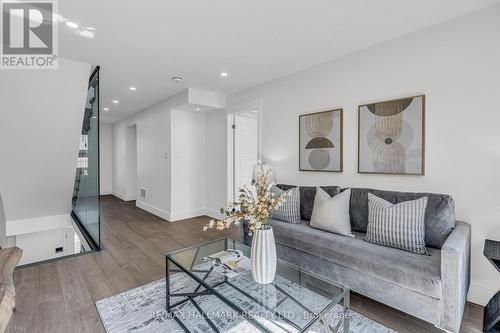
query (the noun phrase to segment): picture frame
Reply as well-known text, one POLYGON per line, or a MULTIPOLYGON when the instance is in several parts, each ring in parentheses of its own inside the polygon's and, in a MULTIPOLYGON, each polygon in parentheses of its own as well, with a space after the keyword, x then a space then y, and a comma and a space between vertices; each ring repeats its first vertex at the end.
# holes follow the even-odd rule
POLYGON ((339 172, 343 172, 343 108, 329 110, 299 115, 299 171, 339 172))
POLYGON ((407 97, 359 105, 358 110, 358 174, 384 174, 425 176, 425 94, 407 97))

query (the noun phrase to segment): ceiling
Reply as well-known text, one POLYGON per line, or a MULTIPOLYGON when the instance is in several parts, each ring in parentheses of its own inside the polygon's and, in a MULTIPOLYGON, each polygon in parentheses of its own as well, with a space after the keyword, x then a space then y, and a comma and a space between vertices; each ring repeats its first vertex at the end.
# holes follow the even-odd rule
POLYGON ((69 1, 59 1, 59 13, 67 20, 77 23, 82 28, 76 29, 60 23, 60 56, 101 66, 101 108, 109 107, 110 111, 101 113, 101 119, 106 122, 116 122, 189 87, 210 90, 226 94, 238 91, 296 72, 387 40, 419 30, 498 2, 499 0, 307 0, 139 0, 105 1, 101 0, 69 1), (176 75, 184 76, 184 81, 178 85, 170 79, 176 75), (94 34, 94 38, 79 36, 83 28, 88 28, 84 35, 94 34), (219 76, 222 71, 228 72, 227 78, 219 76), (129 90, 129 85, 138 88, 134 92, 129 90), (119 104, 112 104, 113 99, 119 100, 119 104))

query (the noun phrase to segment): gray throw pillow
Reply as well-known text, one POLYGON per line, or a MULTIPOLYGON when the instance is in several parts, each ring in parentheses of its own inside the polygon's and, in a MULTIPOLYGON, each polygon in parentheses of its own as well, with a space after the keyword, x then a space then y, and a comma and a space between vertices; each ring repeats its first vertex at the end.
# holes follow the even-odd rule
POLYGON ((377 244, 401 249, 410 252, 424 255, 428 255, 425 242, 425 214, 428 198, 424 197, 414 200, 393 204, 368 192, 368 225, 365 240, 377 244))
POLYGON ((297 224, 301 222, 300 217, 300 194, 299 187, 295 187, 285 191, 281 189, 276 186, 272 186, 271 191, 272 192, 278 195, 286 194, 286 201, 279 207, 273 212, 272 217, 274 219, 290 223, 294 223, 297 224))

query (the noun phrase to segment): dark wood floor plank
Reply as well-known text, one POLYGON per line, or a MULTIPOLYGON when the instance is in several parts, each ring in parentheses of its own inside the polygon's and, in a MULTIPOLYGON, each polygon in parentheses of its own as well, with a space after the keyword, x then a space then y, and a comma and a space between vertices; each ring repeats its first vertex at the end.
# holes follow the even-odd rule
POLYGON ((62 299, 63 293, 59 270, 58 266, 56 262, 49 263, 38 266, 38 277, 37 300, 38 304, 43 303, 57 299, 62 299))
POLYGON ((79 310, 68 313, 67 318, 68 316, 69 333, 105 333, 105 330, 103 326, 98 313, 96 307, 92 305, 79 310))
POLYGON ((78 260, 81 257, 73 257, 71 258, 57 261, 59 268, 64 296, 64 300, 66 307, 66 311, 68 312, 80 309, 93 304, 93 302, 87 285, 84 279, 83 272, 78 264, 78 260))
POLYGON ((65 333, 69 331, 65 305, 64 298, 54 299, 43 303, 38 304, 38 318, 39 332, 65 333))

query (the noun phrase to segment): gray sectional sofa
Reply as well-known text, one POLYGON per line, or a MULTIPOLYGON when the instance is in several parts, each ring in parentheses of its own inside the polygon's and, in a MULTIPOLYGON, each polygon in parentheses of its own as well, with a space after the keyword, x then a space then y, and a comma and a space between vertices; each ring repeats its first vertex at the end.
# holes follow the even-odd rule
MULTIPOLYGON (((349 286, 352 290, 414 316, 434 324, 438 327, 453 332, 459 331, 469 285, 470 263, 470 224, 463 222, 455 221, 454 201, 450 196, 441 194, 396 192, 357 188, 351 188, 350 212, 351 226, 356 238, 347 237, 312 228, 308 222, 311 216, 316 188, 300 186, 302 223, 294 224, 273 220, 270 223, 274 230, 278 257, 326 277, 341 284, 349 286), (416 199, 425 196, 429 197, 425 219, 426 242, 430 255, 426 256, 407 252, 366 242, 363 238, 368 222, 368 191, 393 203, 416 199)), ((331 195, 338 194, 343 189, 337 186, 321 187, 331 195)), ((251 238, 245 233, 245 243, 250 244, 251 238)), ((283 189, 294 187, 289 185, 278 185, 283 189)))

